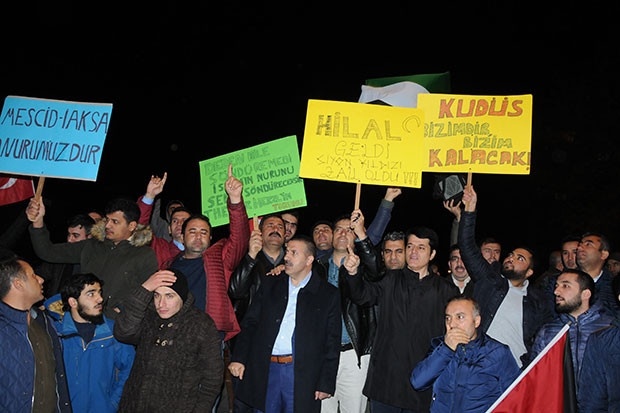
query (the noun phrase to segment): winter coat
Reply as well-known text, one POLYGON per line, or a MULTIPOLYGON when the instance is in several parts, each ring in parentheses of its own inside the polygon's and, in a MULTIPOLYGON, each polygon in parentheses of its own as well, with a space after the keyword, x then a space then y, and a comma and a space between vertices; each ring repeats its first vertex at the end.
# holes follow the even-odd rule
POLYGON ((62 321, 56 323, 57 329, 63 345, 64 359, 71 401, 74 411, 82 413, 113 413, 117 411, 125 382, 129 376, 134 358, 135 351, 133 346, 121 343, 114 338, 113 333, 114 321, 106 318, 103 324, 96 326, 94 335, 91 341, 86 344, 78 332, 73 318, 69 312, 65 312, 62 321))
MULTIPOLYGON (((377 305, 359 306, 350 299, 349 287, 345 279, 347 270, 341 265, 338 274, 338 285, 341 301, 341 311, 345 327, 350 338, 358 359, 358 367, 361 363, 361 356, 366 355, 371 353, 377 326, 377 305)), ((364 277, 370 281, 378 279, 377 262, 377 258, 370 239, 366 238, 365 240, 355 240, 355 253, 361 258, 361 265, 365 265, 364 277)), ((329 272, 330 262, 334 263, 331 255, 318 260, 318 264, 322 266, 321 275, 327 279, 329 272)))
POLYGON ((257 253, 256 259, 253 259, 246 253, 232 274, 228 291, 228 294, 232 302, 237 319, 240 324, 264 278, 267 273, 279 265, 284 264, 284 250, 279 257, 282 257, 273 264, 263 250, 257 253))
MULTIPOLYGON (((0 301, 0 372, 0 411, 15 413, 30 413, 33 409, 35 364, 32 346, 28 336, 28 312, 17 310, 0 301)), ((30 311, 31 322, 38 322, 51 338, 56 366, 56 389, 58 397, 58 405, 55 412, 72 413, 62 354, 62 347, 53 324, 53 320, 42 311, 33 307, 30 311)))
POLYGON ((361 306, 378 304, 380 309, 377 324, 377 328, 364 390, 364 394, 370 399, 392 406, 417 412, 428 411, 431 400, 431 391, 421 392, 414 390, 410 383, 410 374, 414 366, 426 356, 432 338, 445 334, 445 306, 449 299, 459 295, 459 289, 450 281, 442 277, 430 274, 420 279, 418 273, 405 268, 398 270, 388 270, 380 281, 366 282, 361 275, 346 275, 345 279, 349 287, 351 300, 361 306))
MULTIPOLYGON (((207 288, 206 295, 207 299, 206 312, 214 321, 218 330, 225 333, 224 341, 229 340, 239 333, 240 329, 228 292, 231 275, 243 257, 247 253, 250 235, 247 212, 243 201, 233 205, 228 199, 227 204, 229 219, 229 237, 221 239, 205 250, 203 254, 204 267, 207 279, 207 288)), ((174 260, 178 259, 182 253, 165 264, 164 269, 173 266, 174 260)))
POLYGON ((584 352, 581 371, 578 381, 578 405, 580 413, 605 412, 620 412, 620 320, 616 319, 612 325, 594 332, 590 336, 584 352))
MULTIPOLYGON (((497 267, 490 264, 483 257, 478 246, 475 241, 476 212, 469 212, 463 211, 459 228, 459 245, 461 256, 469 275, 475 283, 473 298, 480 304, 482 321, 480 327, 482 334, 487 332, 498 310, 509 290, 508 282, 497 267)), ((523 297, 523 312, 522 316, 524 345, 529 353, 536 334, 543 324, 553 319, 552 307, 541 290, 528 285, 527 290, 527 295, 523 297)), ((527 363, 527 353, 522 356, 522 362, 527 363)))
POLYGON ((432 384, 433 392, 433 398, 430 413, 448 412, 461 413, 485 412, 503 393, 519 375, 521 371, 516 362, 508 346, 497 341, 486 335, 479 335, 476 339, 466 344, 458 344, 455 352, 445 344, 443 336, 432 339, 432 351, 425 359, 416 365, 411 374, 411 383, 416 390, 427 390, 432 384))
POLYGON ((158 263, 154 252, 148 245, 153 237, 149 228, 139 224, 134 234, 128 239, 115 244, 110 240, 105 238, 105 222, 101 221, 92 227, 91 232, 92 238, 75 243, 59 243, 55 244, 50 241, 50 234, 46 227, 40 228, 29 227, 33 248, 38 257, 47 262, 80 264, 82 273, 93 273, 105 282, 105 303, 104 312, 107 318, 115 319, 118 313, 113 309, 116 307, 122 310, 123 305, 122 301, 128 293, 148 279, 152 274, 158 270, 158 263))
POLYGON ((178 313, 168 319, 161 319, 155 310, 153 302, 153 293, 140 286, 129 295, 125 304, 125 310, 119 315, 114 326, 114 335, 119 341, 135 345, 136 353, 132 369, 124 388, 120 403, 119 412, 135 413, 204 412, 210 411, 221 389, 224 365, 221 350, 221 340, 214 323, 210 316, 194 306, 194 299, 191 291, 178 313))
POLYGON ((582 365, 583 354, 590 334, 597 330, 610 325, 614 319, 614 315, 610 314, 603 304, 597 301, 587 311, 580 315, 577 319, 572 315, 564 313, 559 313, 557 318, 546 324, 541 328, 536 337, 529 356, 530 362, 534 360, 536 357, 553 339, 566 323, 570 323, 568 334, 572 354, 574 374, 576 379, 578 378, 580 369, 582 365))
MULTIPOLYGON (((313 272, 309 281, 298 293, 295 317, 295 330, 293 342, 294 384, 294 413, 319 413, 321 408, 321 401, 314 399, 316 390, 334 395, 340 355, 342 324, 338 291, 335 287, 313 272)), ((289 276, 284 273, 277 276, 264 278, 242 323, 242 329, 236 340, 235 350, 231 357, 231 361, 245 364, 244 378, 238 384, 235 394, 240 400, 253 407, 264 411, 272 350, 284 316, 289 296, 289 276)))

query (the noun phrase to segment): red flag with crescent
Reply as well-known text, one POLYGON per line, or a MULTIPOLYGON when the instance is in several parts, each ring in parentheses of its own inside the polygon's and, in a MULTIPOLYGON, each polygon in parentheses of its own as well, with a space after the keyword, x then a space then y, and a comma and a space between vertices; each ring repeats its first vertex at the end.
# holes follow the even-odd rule
POLYGON ((32 179, 24 179, 9 175, 0 174, 0 206, 19 202, 33 197, 35 193, 32 179))

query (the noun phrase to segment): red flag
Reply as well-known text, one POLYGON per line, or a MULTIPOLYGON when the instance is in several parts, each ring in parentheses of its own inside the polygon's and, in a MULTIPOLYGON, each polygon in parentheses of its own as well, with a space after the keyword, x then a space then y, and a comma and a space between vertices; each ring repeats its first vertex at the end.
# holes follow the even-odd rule
POLYGON ((32 179, 23 179, 8 175, 0 175, 0 205, 6 205, 22 201, 33 197, 35 193, 32 179))
POLYGON ((564 358, 568 337, 567 332, 570 326, 566 324, 553 339, 490 408, 486 412, 503 413, 526 412, 531 413, 541 412, 548 413, 563 413, 566 406, 564 400, 564 379, 567 374, 571 376, 566 378, 572 381, 573 371, 564 371, 564 358))

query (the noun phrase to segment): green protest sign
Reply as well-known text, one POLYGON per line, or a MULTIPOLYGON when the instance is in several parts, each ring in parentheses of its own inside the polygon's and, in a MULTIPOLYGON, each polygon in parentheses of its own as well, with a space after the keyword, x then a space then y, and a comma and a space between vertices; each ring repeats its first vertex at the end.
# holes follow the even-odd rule
POLYGON ((227 209, 227 195, 224 188, 225 181, 228 177, 228 165, 232 163, 234 176, 243 182, 243 197, 249 217, 257 217, 270 213, 307 206, 303 181, 299 176, 300 160, 296 136, 290 136, 199 162, 201 186, 202 211, 204 215, 208 216, 213 227, 227 224, 229 220, 227 209))

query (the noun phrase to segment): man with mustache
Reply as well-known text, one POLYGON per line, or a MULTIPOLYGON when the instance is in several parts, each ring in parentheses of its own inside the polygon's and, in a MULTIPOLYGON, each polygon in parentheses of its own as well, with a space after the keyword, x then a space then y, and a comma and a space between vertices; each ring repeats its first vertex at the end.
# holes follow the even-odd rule
MULTIPOLYGON (((250 236, 248 252, 243 258, 231 276, 228 293, 233 305, 237 319, 241 323, 264 277, 272 270, 284 263, 285 252, 284 248, 286 227, 282 216, 276 212, 263 217, 258 228, 253 230, 250 236)), ((252 411, 247 407, 239 400, 234 398, 235 412, 252 411)), ((229 342, 231 353, 234 353, 235 338, 229 342)), ((233 387, 237 386, 238 378, 233 378, 233 387)))
POLYGON ((595 232, 586 232, 582 236, 577 249, 577 263, 580 269, 589 274, 595 282, 596 292, 599 301, 601 301, 606 308, 612 312, 618 311, 619 307, 613 291, 611 272, 606 268, 605 263, 609 256, 611 249, 609 239, 603 234, 595 232))
POLYGON ((103 315, 103 281, 90 272, 85 274, 75 274, 62 285, 60 293, 63 305, 64 315, 61 321, 57 322, 56 326, 63 345, 64 361, 67 373, 67 379, 72 406, 75 412, 95 411, 112 413, 117 411, 123 389, 132 367, 135 353, 134 346, 118 342, 113 335, 114 321, 103 315))
POLYGON ((321 401, 332 396, 335 390, 340 351, 341 327, 340 297, 336 288, 314 270, 315 247, 312 240, 304 235, 297 235, 287 243, 285 259, 285 272, 273 277, 265 277, 246 315, 241 323, 242 327, 228 369, 238 380, 237 397, 255 410, 250 411, 300 413, 320 413, 321 401))
POLYGON ((538 289, 529 286, 529 279, 534 273, 534 254, 528 247, 519 247, 512 250, 505 258, 499 271, 485 259, 475 241, 476 210, 477 196, 472 185, 468 185, 463 192, 464 209, 459 226, 459 245, 461 256, 469 274, 475 282, 473 298, 480 303, 482 320, 480 328, 482 332, 509 346, 520 368, 527 359, 527 355, 532 346, 535 335, 541 326, 552 319, 551 305, 545 299, 544 293, 538 289))
POLYGON ((259 227, 252 232, 250 238, 248 252, 243 258, 231 276, 229 291, 229 295, 233 303, 238 320, 241 321, 264 277, 272 270, 278 266, 284 264, 285 222, 280 214, 274 213, 263 217, 259 224, 259 227))
POLYGON ((448 264, 452 281, 459 289, 461 294, 466 297, 473 297, 473 292, 474 284, 466 269, 461 257, 459 246, 454 244, 450 249, 448 264))

